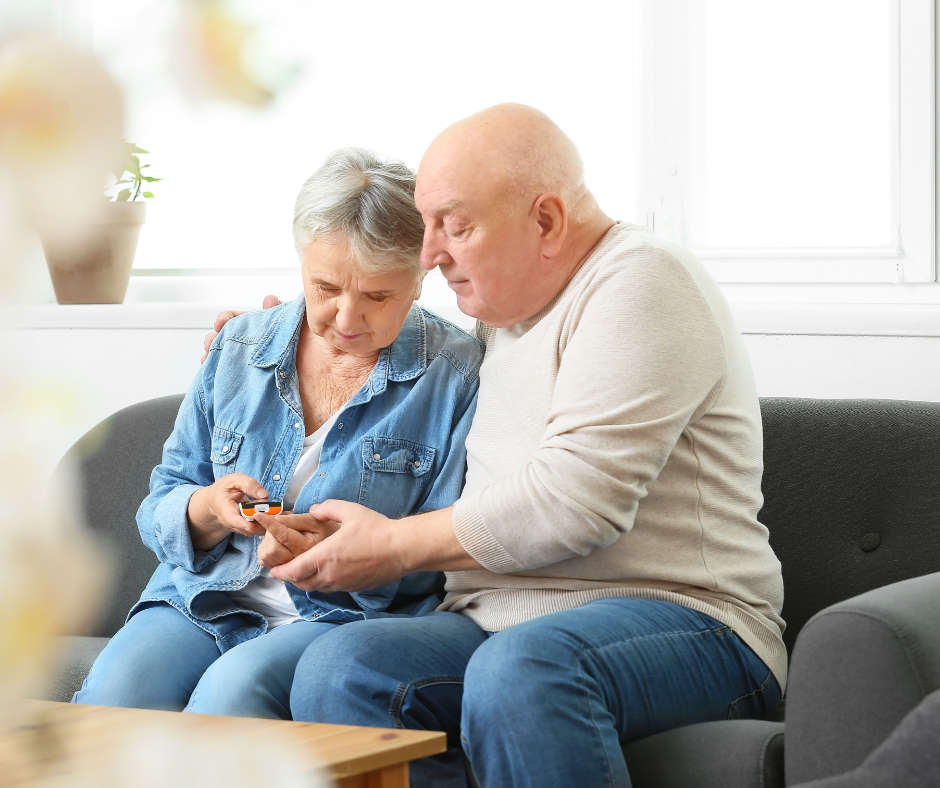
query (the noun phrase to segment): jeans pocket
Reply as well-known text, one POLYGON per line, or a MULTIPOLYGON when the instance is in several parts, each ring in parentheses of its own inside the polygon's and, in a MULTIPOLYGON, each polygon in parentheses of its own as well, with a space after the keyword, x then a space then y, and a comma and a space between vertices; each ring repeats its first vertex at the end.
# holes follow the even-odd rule
POLYGON ((768 688, 771 682, 775 682, 772 672, 768 670, 767 676, 759 688, 748 694, 740 697, 733 701, 729 706, 727 720, 744 719, 756 719, 760 720, 769 719, 775 710, 777 704, 773 703, 774 708, 768 708, 769 703, 768 688))

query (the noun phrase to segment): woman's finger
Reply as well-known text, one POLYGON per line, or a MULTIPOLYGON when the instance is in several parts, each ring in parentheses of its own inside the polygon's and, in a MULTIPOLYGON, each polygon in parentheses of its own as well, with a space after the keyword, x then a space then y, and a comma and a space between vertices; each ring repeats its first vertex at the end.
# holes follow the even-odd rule
POLYGON ((256 515, 257 521, 262 528, 279 543, 292 553, 292 557, 303 553, 319 540, 312 540, 306 535, 300 533, 296 530, 283 524, 278 518, 265 515, 256 515))
POLYGON ((245 474, 235 473, 227 476, 223 477, 224 487, 228 492, 242 494, 254 499, 262 499, 268 496, 267 490, 255 479, 245 474))
POLYGON ((288 562, 293 559, 294 554, 283 545, 270 533, 266 533, 259 546, 258 551, 258 561, 260 565, 271 568, 288 562))

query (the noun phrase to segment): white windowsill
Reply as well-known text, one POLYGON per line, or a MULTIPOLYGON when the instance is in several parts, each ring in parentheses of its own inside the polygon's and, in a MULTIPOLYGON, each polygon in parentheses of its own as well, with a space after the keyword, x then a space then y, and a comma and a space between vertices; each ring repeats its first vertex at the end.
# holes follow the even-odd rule
MULTIPOLYGON (((750 335, 799 335, 940 337, 940 285, 928 284, 871 285, 722 285, 741 332, 750 335)), ((132 277, 126 303, 118 305, 73 305, 41 304, 15 307, 7 310, 2 322, 8 327, 18 329, 195 329, 209 331, 217 313, 226 309, 258 309, 264 294, 273 293, 286 300, 300 294, 300 277, 279 273, 274 276, 196 276, 148 275, 132 277)), ((475 322, 458 311, 453 295, 439 275, 427 277, 421 304, 467 329, 475 322)))

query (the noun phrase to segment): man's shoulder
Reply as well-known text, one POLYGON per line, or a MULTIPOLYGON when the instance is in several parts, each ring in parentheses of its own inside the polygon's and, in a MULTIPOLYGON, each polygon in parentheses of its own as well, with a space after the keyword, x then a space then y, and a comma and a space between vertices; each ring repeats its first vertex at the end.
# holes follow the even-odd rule
POLYGON ((437 314, 422 307, 418 307, 425 322, 426 351, 428 363, 440 357, 446 358, 465 378, 476 378, 484 355, 484 345, 479 339, 437 314))

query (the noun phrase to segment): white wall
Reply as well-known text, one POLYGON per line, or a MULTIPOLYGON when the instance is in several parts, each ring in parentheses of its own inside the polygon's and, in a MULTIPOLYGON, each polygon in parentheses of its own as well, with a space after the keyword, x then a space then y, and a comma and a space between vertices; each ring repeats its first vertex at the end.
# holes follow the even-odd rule
MULTIPOLYGON (((22 362, 22 373, 32 381, 46 381, 51 401, 58 403, 50 412, 51 427, 41 437, 50 469, 73 442, 96 423, 118 409, 146 399, 185 391, 199 366, 203 339, 218 311, 244 299, 234 299, 240 283, 232 281, 229 303, 166 303, 71 307, 48 305, 21 308, 14 316, 14 325, 5 338, 10 355, 22 362)), ((791 308, 774 311, 773 305, 734 305, 753 365, 760 396, 839 398, 881 398, 940 401, 940 307, 931 305, 874 308, 824 305, 795 319, 791 308)), ((423 301, 457 322, 469 325, 432 280, 423 301)), ((260 297, 247 286, 240 290, 258 303, 260 297)))

